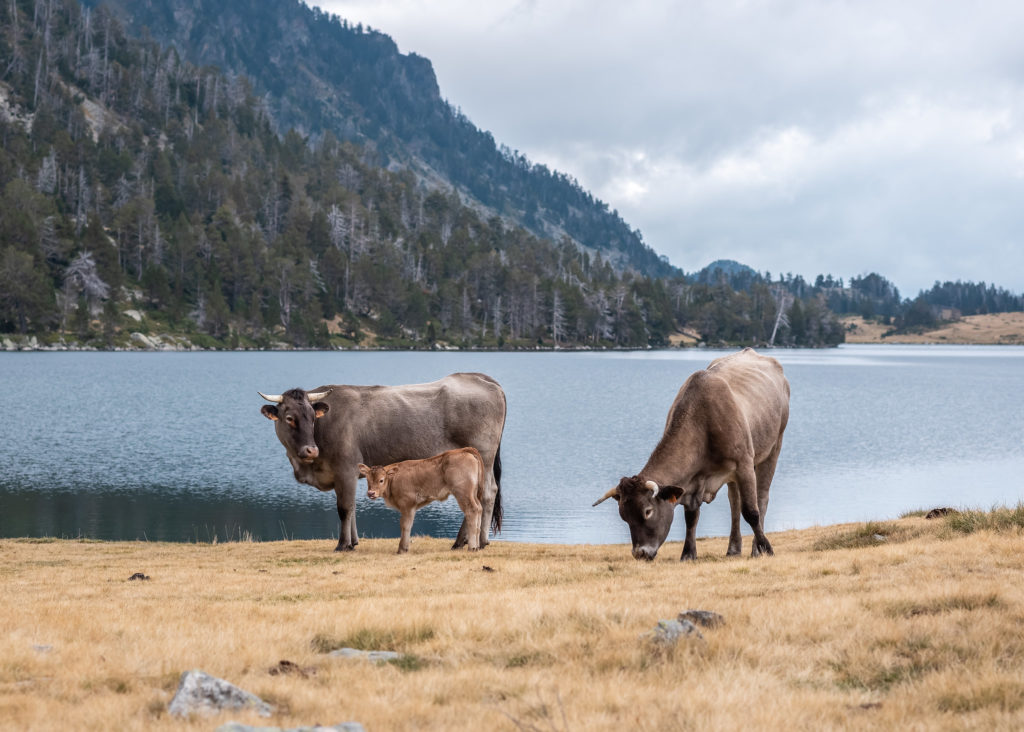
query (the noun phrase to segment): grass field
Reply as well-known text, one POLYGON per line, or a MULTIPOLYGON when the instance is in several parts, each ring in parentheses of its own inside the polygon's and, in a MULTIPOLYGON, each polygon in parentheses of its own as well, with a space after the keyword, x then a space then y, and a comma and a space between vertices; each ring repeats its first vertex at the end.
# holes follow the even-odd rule
POLYGON ((493 543, 481 553, 450 552, 448 541, 416 538, 409 555, 395 556, 396 540, 364 541, 354 554, 335 555, 330 541, 205 544, 114 543, 29 539, 0 541, 0 727, 7 729, 211 729, 230 720, 287 727, 357 720, 369 730, 751 730, 1024 728, 1024 509, 987 514, 847 525, 771 534, 775 557, 725 559, 726 538, 700 541, 697 563, 679 563, 680 543, 667 544, 653 563, 634 562, 626 546, 569 546, 493 543), (195 667, 226 679, 277 706, 270 720, 235 713, 180 721, 166 713, 181 672, 195 667), (704 639, 662 651, 640 637, 657 623, 690 608, 721 612, 725 626, 703 630, 704 639), (343 646, 400 651, 402 660, 380 666, 332 657, 325 652, 343 646), (284 659, 305 671, 271 674, 284 659), (139 571, 151 579, 129 581, 139 571))

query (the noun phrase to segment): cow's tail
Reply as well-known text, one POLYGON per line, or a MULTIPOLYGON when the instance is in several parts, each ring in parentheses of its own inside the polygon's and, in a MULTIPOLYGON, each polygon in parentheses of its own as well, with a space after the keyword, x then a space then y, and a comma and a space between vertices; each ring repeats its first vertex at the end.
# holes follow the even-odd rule
POLYGON ((493 473, 495 481, 496 490, 491 521, 491 529, 494 534, 500 533, 502 526, 503 513, 501 499, 501 488, 500 483, 501 475, 500 442, 495 455, 493 466, 493 473))

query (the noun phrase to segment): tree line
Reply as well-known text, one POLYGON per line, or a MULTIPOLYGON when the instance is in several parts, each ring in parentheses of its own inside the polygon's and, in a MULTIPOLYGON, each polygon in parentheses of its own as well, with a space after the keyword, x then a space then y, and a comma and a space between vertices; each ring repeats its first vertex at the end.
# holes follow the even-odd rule
POLYGON ((125 345, 130 330, 174 331, 210 347, 323 347, 369 345, 392 347, 655 347, 668 345, 674 334, 691 329, 709 344, 835 345, 844 338, 826 287, 808 286, 799 278, 759 276, 743 281, 646 276, 568 238, 549 239, 477 206, 444 183, 428 186, 410 170, 384 167, 379 149, 342 140, 329 133, 311 139, 294 130, 279 133, 264 98, 255 95, 247 78, 184 62, 173 48, 129 38, 111 12, 81 7, 75 0, 10 0, 0 5, 0 211, 0 331, 104 347, 125 345))

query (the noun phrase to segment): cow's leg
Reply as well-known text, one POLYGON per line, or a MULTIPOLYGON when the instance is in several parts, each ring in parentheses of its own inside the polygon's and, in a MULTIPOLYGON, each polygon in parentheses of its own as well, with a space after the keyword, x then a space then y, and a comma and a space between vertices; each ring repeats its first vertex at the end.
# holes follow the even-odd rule
POLYGON ((731 514, 731 524, 729 542, 727 556, 739 556, 742 552, 742 540, 740 527, 741 509, 741 499, 738 486, 736 482, 730 482, 728 485, 728 496, 731 514))
POLYGON ((751 557, 756 557, 763 553, 770 555, 774 553, 768 540, 763 531, 762 522, 757 499, 757 482, 756 473, 751 461, 740 465, 737 471, 737 481, 741 502, 741 512, 743 517, 752 528, 754 535, 751 557))
POLYGON ((690 560, 696 560, 697 556, 695 536, 697 523, 699 518, 700 506, 693 510, 684 509, 686 528, 686 532, 683 550, 681 557, 681 561, 690 560))
POLYGON ((773 479, 778 459, 781 449, 781 438, 766 459, 755 468, 757 484, 757 497, 761 526, 763 531, 764 522, 769 498, 770 485, 773 479))
POLYGON ((481 548, 479 537, 480 537, 480 527, 482 512, 482 507, 481 502, 476 494, 465 494, 455 495, 460 508, 464 514, 464 524, 467 528, 467 542, 469 551, 475 551, 481 548))
POLYGON ((335 491, 337 499, 337 508, 340 521, 339 539, 335 551, 352 551, 358 543, 355 516, 355 503, 356 481, 350 478, 339 477, 335 485, 335 491))
MULTIPOLYGON (((493 514, 497 487, 493 473, 493 460, 489 463, 485 463, 485 486, 481 503, 482 508, 481 519, 477 532, 479 539, 478 548, 482 549, 489 544, 488 534, 493 514)), ((468 524, 467 517, 464 517, 455 541, 452 546, 452 550, 460 549, 468 543, 468 524)))
POLYGON ((454 543, 451 548, 453 550, 459 549, 466 545, 467 541, 467 521, 465 515, 464 517, 454 543))
POLYGON ((416 511, 415 507, 401 511, 400 520, 401 536, 397 554, 407 553, 409 549, 411 541, 411 532, 416 511))

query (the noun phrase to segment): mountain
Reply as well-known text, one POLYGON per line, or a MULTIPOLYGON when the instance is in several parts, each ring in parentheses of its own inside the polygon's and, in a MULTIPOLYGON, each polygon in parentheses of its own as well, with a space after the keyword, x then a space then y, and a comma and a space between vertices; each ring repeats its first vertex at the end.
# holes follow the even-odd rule
POLYGON ((641 234, 567 175, 530 162, 525 156, 497 144, 491 134, 478 128, 456 108, 443 99, 430 61, 415 54, 401 54, 393 40, 384 33, 348 22, 294 0, 89 0, 87 4, 109 6, 132 34, 150 34, 160 42, 174 45, 192 64, 217 66, 226 73, 244 75, 253 82, 280 133, 292 128, 315 139, 330 131, 339 139, 371 146, 377 153, 379 163, 392 169, 408 168, 431 187, 454 188, 485 216, 496 214, 542 237, 557 241, 566 236, 592 255, 598 252, 617 269, 630 268, 652 277, 682 274, 642 241, 641 234))
POLYGON ((84 9, 74 0, 0 2, 0 335, 0 348, 32 347, 385 348, 659 347, 684 328, 714 345, 768 343, 813 346, 837 344, 844 337, 820 290, 797 280, 776 283, 757 277, 742 291, 723 280, 695 284, 680 276, 650 277, 577 245, 568 237, 544 238, 445 185, 429 186, 407 166, 383 167, 377 143, 341 140, 329 130, 314 138, 281 127, 247 77, 185 62, 177 51, 152 39, 133 39, 106 8, 84 9))

